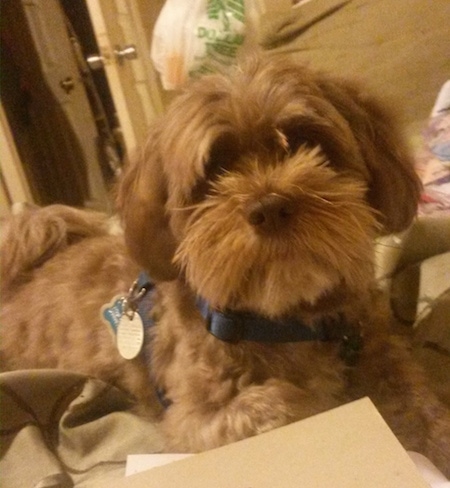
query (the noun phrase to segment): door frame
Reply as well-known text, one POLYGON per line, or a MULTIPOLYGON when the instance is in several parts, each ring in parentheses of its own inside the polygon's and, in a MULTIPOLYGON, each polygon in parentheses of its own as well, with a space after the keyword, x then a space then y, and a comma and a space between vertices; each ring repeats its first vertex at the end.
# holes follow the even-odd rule
POLYGON ((0 164, 1 186, 1 214, 2 216, 8 213, 7 208, 11 206, 15 203, 24 202, 33 203, 33 199, 31 191, 24 173, 21 160, 18 154, 13 135, 11 130, 2 104, 0 102, 0 164))

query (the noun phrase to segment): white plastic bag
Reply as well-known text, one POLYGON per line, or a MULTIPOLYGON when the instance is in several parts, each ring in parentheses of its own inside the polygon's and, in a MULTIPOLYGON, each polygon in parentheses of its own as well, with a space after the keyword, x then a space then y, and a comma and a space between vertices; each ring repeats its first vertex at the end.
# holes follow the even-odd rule
POLYGON ((224 67, 234 63, 238 50, 244 42, 246 23, 249 13, 245 10, 244 0, 167 0, 155 24, 151 49, 151 55, 154 65, 160 74, 165 89, 176 89, 183 85, 189 78, 194 78, 209 73, 219 71, 224 67))

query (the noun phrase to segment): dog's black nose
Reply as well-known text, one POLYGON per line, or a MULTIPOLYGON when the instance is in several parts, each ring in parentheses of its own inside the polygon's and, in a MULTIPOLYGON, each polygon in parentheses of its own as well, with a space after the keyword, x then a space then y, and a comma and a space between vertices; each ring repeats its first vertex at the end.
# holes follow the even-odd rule
POLYGON ((274 193, 270 193, 248 204, 245 210, 247 221, 258 230, 267 231, 275 231, 280 230, 289 223, 295 210, 295 204, 290 198, 274 193))

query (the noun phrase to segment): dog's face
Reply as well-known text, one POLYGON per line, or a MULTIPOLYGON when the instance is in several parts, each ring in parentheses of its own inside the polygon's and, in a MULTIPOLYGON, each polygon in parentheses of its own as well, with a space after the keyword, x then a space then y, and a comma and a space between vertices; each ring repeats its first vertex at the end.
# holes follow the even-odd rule
POLYGON ((285 62, 253 60, 236 69, 230 76, 213 75, 196 82, 169 108, 163 119, 156 124, 142 153, 127 169, 119 193, 119 203, 131 252, 156 280, 172 279, 181 272, 193 290, 216 307, 251 310, 275 317, 303 304, 311 306, 343 289, 357 293, 366 287, 372 275, 373 239, 381 232, 399 231, 409 225, 415 213, 420 188, 407 156, 389 119, 378 105, 352 86, 316 75, 303 68, 285 62))

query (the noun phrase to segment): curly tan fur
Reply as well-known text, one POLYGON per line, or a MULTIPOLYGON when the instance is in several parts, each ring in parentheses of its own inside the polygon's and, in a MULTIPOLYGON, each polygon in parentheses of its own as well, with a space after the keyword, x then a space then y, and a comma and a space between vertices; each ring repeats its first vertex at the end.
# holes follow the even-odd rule
POLYGON ((200 451, 254 435, 342 404, 368 394, 406 448, 423 452, 448 474, 450 443, 450 415, 427 388, 422 372, 412 362, 406 342, 391 334, 388 314, 373 292, 373 240, 378 234, 403 230, 412 222, 421 189, 395 124, 382 106, 351 83, 324 76, 284 61, 249 59, 228 75, 211 75, 193 84, 152 128, 145 148, 129 163, 119 186, 118 204, 124 227, 124 237, 110 235, 105 217, 60 206, 24 212, 9 222, 2 246, 4 299, 0 348, 2 369, 58 367, 95 375, 128 390, 148 412, 159 415, 169 451, 200 451), (339 345, 332 341, 290 343, 224 342, 210 335, 195 302, 198 295, 207 300, 212 308, 254 313, 276 320, 293 316, 312 326, 319 318, 343 316, 346 322, 362 328, 365 344, 357 365, 348 367, 339 357, 339 345), (100 307, 117 295, 124 295, 142 267, 157 281, 152 314, 155 323, 144 346, 150 350, 151 365, 141 356, 127 362, 118 355, 111 334, 99 318, 100 307), (164 391, 172 403, 163 413, 155 402, 155 385, 164 391))

